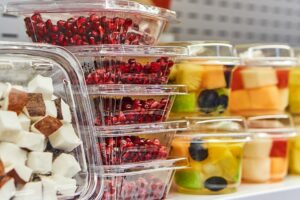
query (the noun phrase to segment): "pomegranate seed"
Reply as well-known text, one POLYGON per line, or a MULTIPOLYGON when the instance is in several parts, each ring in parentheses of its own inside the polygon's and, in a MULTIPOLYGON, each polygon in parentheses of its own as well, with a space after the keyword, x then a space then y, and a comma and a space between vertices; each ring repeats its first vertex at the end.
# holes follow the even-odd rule
POLYGON ((82 25, 86 23, 87 19, 85 17, 81 16, 76 20, 76 23, 77 27, 81 27, 82 25))
POLYGON ((43 21, 41 15, 38 13, 34 13, 36 14, 33 14, 31 18, 33 21, 39 23, 37 22, 42 22, 43 21))
POLYGON ((93 22, 94 22, 99 20, 99 16, 95 15, 97 14, 93 14, 91 15, 90 16, 90 21, 93 22))

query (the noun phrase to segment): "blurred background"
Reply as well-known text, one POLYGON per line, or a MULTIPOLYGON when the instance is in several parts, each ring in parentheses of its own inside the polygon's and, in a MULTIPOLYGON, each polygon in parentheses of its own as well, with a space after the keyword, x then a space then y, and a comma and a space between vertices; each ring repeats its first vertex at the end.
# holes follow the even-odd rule
MULTIPOLYGON (((167 28, 166 32, 162 38, 163 41, 182 40, 221 40, 230 41, 234 43, 261 42, 273 42, 288 43, 293 46, 300 46, 300 34, 298 34, 300 30, 300 0, 209 0, 135 0, 147 4, 155 4, 158 6, 165 7, 177 11, 181 23, 171 25, 167 28)), ((28 40, 24 34, 22 20, 12 16, 2 15, 0 18, 0 40, 28 40)), ((11 0, 0 0, 2 4, 11 0)))

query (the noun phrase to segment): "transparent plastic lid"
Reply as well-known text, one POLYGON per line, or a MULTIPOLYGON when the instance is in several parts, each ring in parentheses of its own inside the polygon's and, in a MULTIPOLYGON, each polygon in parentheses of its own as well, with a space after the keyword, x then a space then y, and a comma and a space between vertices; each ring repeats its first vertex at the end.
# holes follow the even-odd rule
POLYGON ((161 18, 167 20, 176 20, 176 12, 170 10, 157 7, 153 6, 144 5, 133 1, 119 0, 61 0, 59 1, 19 1, 9 2, 7 5, 6 12, 10 14, 18 15, 38 12, 47 13, 56 13, 93 12, 102 12, 100 11, 109 12, 120 12, 138 14, 146 15, 161 18))
POLYGON ((180 85, 133 85, 113 84, 111 85, 92 85, 88 86, 88 91, 90 95, 118 95, 131 95, 135 96, 152 95, 158 96, 167 95, 183 95, 187 93, 187 90, 186 86, 180 85))
POLYGON ((161 56, 171 56, 175 57, 180 56, 186 56, 187 54, 187 49, 183 47, 169 46, 147 46, 125 45, 108 45, 92 46, 88 46, 84 45, 86 46, 80 46, 68 47, 68 51, 69 50, 74 54, 81 57, 84 56, 130 56, 139 57, 144 56, 142 57, 161 56))
MULTIPOLYGON (((60 133, 67 130, 70 135, 69 142, 77 145, 72 147, 66 145, 66 141, 61 138, 57 140, 60 144, 65 146, 61 146, 56 143, 49 138, 52 147, 46 147, 47 153, 53 153, 54 158, 63 153, 73 156, 78 163, 80 170, 74 177, 76 181, 77 190, 66 195, 62 193, 57 196, 60 199, 77 196, 81 199, 87 199, 92 195, 97 184, 97 177, 94 171, 87 166, 93 163, 101 165, 102 163, 98 155, 95 138, 91 137, 93 132, 91 109, 82 71, 80 65, 74 56, 63 48, 40 44, 5 42, 0 42, 0 80, 1 86, 5 85, 10 85, 15 89, 29 96, 35 94, 36 98, 39 94, 41 100, 35 99, 31 100, 32 104, 26 103, 27 115, 24 109, 20 111, 19 118, 23 120, 22 128, 27 127, 28 131, 37 132, 33 128, 38 126, 30 125, 36 120, 41 120, 51 116, 52 121, 44 122, 53 125, 53 120, 63 128, 60 133), (30 113, 35 113, 43 109, 44 110, 39 119, 35 118, 30 113), (60 100, 58 104, 55 104, 56 100, 60 100), (49 89, 51 82, 53 87, 49 89), (74 128, 74 135, 73 137, 72 133, 74 128), (46 78, 48 82, 45 84, 46 78), (74 142, 74 137, 77 138, 74 142)), ((1 101, 3 101, 3 86, 0 90, 1 101)), ((9 97, 8 104, 14 100, 9 97)), ((22 103, 23 98, 19 98, 18 102, 22 103)))
POLYGON ((237 56, 235 48, 230 43, 226 42, 203 41, 181 41, 183 42, 166 43, 160 44, 163 45, 167 45, 165 46, 172 45, 186 47, 188 50, 188 56, 184 58, 181 58, 182 61, 194 62, 206 64, 216 64, 231 65, 235 65, 240 64, 240 58, 237 56))
POLYGON ((282 44, 254 44, 250 45, 238 45, 236 48, 240 57, 241 57, 243 63, 247 65, 270 66, 295 66, 296 64, 296 60, 294 51, 290 46, 282 44))
POLYGON ((113 126, 101 127, 96 127, 96 135, 100 137, 108 137, 131 136, 137 135, 144 134, 142 135, 157 133, 161 133, 173 131, 182 131, 187 129, 188 125, 187 121, 181 120, 182 121, 163 122, 159 123, 128 125, 113 126))
POLYGON ((141 174, 154 172, 159 171, 163 171, 181 169, 188 167, 188 162, 187 158, 173 158, 173 159, 150 161, 138 163, 130 164, 116 165, 110 166, 96 167, 96 169, 99 169, 104 168, 104 174, 101 175, 104 177, 119 176, 123 176, 141 174))
POLYGON ((250 117, 247 120, 248 132, 249 132, 255 136, 253 137, 275 137, 273 138, 280 137, 292 137, 296 135, 296 130, 294 126, 294 123, 290 115, 264 115, 264 116, 260 116, 250 117))
POLYGON ((232 142, 230 141, 239 142, 246 142, 250 140, 250 134, 247 132, 245 119, 241 117, 189 117, 185 119, 189 122, 188 131, 182 131, 174 137, 191 138, 197 138, 205 140, 207 142, 232 142))

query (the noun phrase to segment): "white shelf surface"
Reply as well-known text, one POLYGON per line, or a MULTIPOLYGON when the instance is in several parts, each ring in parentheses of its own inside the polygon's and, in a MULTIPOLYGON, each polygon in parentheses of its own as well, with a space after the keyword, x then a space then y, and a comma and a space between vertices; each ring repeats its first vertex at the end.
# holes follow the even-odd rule
POLYGON ((300 176, 289 176, 285 181, 280 183, 262 184, 242 184, 236 193, 223 195, 214 195, 210 196, 206 195, 192 195, 182 194, 171 192, 167 200, 300 200, 300 176))

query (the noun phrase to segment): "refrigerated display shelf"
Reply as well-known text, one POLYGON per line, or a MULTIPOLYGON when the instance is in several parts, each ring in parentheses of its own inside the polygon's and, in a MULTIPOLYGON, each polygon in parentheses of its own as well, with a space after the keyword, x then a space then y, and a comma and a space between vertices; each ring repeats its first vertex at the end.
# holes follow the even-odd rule
POLYGON ((243 184, 236 193, 223 195, 214 196, 202 195, 194 195, 182 194, 174 192, 171 193, 168 198, 170 200, 281 200, 285 199, 290 200, 299 200, 300 192, 300 176, 289 176, 285 181, 280 183, 262 184, 243 184))

